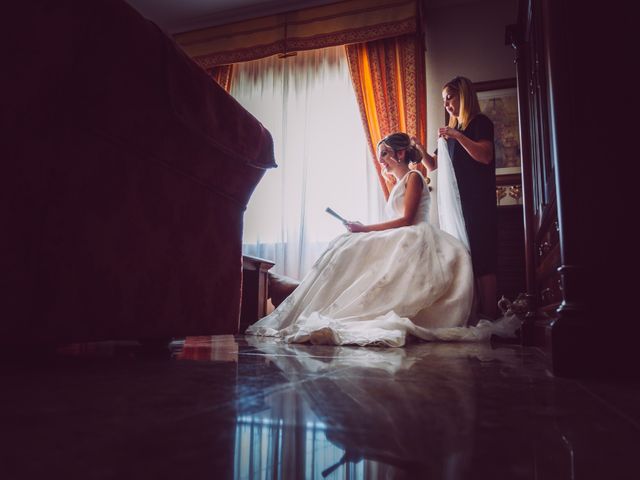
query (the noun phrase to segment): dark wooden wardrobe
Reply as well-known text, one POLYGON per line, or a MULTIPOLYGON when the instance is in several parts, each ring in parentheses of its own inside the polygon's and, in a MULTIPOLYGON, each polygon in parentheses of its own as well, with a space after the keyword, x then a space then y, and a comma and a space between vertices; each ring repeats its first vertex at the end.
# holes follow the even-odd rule
POLYGON ((506 27, 507 39, 515 49, 521 138, 527 292, 529 309, 523 331, 523 343, 543 347, 550 353, 553 373, 561 375, 615 374, 634 362, 626 341, 628 336, 637 331, 634 309, 635 282, 625 280, 626 275, 637 276, 637 252, 639 248, 630 218, 637 215, 627 200, 636 196, 626 163, 640 156, 633 152, 633 127, 624 132, 625 105, 629 105, 629 120, 634 114, 630 104, 637 81, 627 72, 631 58, 622 52, 628 47, 620 23, 632 12, 621 2, 593 5, 573 0, 520 0, 517 25, 506 27), (623 142, 629 142, 626 154, 623 142))
POLYGON ((511 33, 516 51, 518 95, 523 163, 523 186, 525 229, 525 251, 529 312, 523 334, 523 343, 531 345, 545 345, 546 335, 557 316, 557 310, 563 299, 562 284, 559 270, 560 264, 560 240, 555 178, 554 173, 555 165, 551 153, 551 134, 550 130, 552 109, 545 58, 545 44, 549 42, 544 33, 542 2, 533 0, 520 3, 519 24, 511 33))

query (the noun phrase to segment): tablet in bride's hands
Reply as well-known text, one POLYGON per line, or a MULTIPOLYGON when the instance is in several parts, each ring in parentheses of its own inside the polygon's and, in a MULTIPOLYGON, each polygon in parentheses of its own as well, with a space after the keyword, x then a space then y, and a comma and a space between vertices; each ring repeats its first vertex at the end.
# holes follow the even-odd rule
POLYGON ((345 219, 337 213, 332 209, 328 207, 325 210, 325 211, 339 220, 343 223, 347 223, 347 220, 345 219))

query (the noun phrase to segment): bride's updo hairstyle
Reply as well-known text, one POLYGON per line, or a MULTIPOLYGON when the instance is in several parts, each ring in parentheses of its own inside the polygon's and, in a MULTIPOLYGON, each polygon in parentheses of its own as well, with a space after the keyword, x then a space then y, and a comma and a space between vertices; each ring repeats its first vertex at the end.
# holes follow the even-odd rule
POLYGON ((401 150, 405 150, 405 160, 409 163, 420 163, 423 157, 422 154, 411 139, 407 133, 397 132, 387 136, 380 141, 377 146, 378 148, 383 144, 391 148, 396 153, 401 150))

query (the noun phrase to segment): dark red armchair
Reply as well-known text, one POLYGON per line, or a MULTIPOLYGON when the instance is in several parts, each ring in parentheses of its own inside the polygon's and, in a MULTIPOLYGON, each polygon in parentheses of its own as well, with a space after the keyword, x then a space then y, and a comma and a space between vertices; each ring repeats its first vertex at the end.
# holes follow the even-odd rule
POLYGON ((158 27, 120 0, 19 1, 7 15, 9 37, 4 40, 5 66, 2 82, 2 191, 0 216, 0 339, 34 343, 119 339, 160 338, 238 332, 242 272, 241 239, 245 206, 265 170, 274 166, 272 138, 267 130, 179 49, 158 27))

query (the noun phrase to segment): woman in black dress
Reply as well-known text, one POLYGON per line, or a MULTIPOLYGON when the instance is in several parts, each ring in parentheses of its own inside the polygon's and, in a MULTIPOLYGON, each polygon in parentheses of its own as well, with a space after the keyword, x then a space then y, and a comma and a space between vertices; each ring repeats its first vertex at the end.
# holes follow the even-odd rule
MULTIPOLYGON (((456 77, 445 85, 442 92, 444 105, 449 115, 449 125, 438 129, 438 135, 446 139, 455 172, 459 190, 462 210, 469 240, 477 291, 478 313, 495 320, 497 314, 496 289, 497 251, 497 209, 495 197, 495 172, 494 127, 490 119, 481 113, 477 96, 472 82, 464 77, 456 77)), ((428 170, 434 170, 437 166, 437 151, 430 155, 423 151, 423 162, 428 170)))

